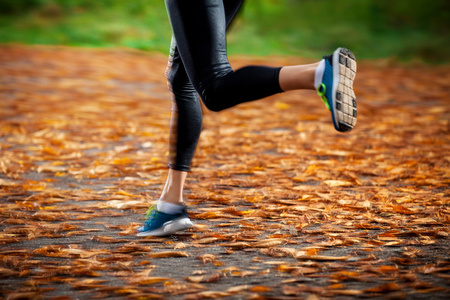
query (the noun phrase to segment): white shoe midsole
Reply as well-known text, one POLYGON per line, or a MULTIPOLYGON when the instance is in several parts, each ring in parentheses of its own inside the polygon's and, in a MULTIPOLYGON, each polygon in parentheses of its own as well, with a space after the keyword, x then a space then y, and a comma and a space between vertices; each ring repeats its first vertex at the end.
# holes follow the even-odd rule
POLYGON ((137 232, 137 236, 143 237, 148 236, 162 236, 169 235, 175 232, 187 229, 193 227, 193 223, 191 221, 188 217, 183 217, 164 223, 162 227, 152 231, 137 232))
POLYGON ((168 222, 164 224, 163 231, 168 234, 178 231, 186 229, 193 227, 193 224, 189 218, 185 217, 177 219, 168 222))

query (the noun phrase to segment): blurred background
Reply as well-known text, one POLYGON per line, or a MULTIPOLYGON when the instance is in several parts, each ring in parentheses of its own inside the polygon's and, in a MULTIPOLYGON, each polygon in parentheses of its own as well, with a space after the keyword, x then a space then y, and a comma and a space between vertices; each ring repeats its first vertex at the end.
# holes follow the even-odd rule
MULTIPOLYGON (((339 46, 349 47, 361 59, 393 58, 402 61, 419 60, 434 63, 449 62, 450 44, 450 0, 248 0, 233 24, 228 36, 229 54, 262 55, 293 55, 308 58, 317 58, 339 46)), ((0 44, 12 43, 79 46, 86 47, 126 47, 149 51, 168 52, 171 32, 163 0, 0 0, 0 44)))

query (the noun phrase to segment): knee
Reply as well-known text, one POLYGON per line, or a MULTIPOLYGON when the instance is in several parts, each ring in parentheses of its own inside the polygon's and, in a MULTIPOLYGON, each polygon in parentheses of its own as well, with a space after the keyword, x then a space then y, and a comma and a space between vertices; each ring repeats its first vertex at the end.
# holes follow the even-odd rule
POLYGON ((212 111, 217 112, 221 111, 225 109, 223 98, 223 92, 220 91, 214 83, 208 87, 208 88, 203 91, 201 97, 203 102, 206 107, 207 108, 212 111))
POLYGON ((171 89, 175 91, 183 87, 188 79, 186 73, 177 65, 175 64, 170 67, 168 71, 166 71, 166 78, 167 78, 170 89, 171 89))
POLYGON ((170 72, 167 75, 168 85, 171 92, 176 96, 176 100, 181 99, 191 99, 193 94, 197 95, 196 91, 192 85, 184 69, 180 68, 172 68, 170 72))
POLYGON ((207 109, 214 112, 218 112, 224 110, 225 108, 221 106, 219 102, 214 100, 214 98, 206 97, 208 98, 202 98, 204 104, 207 109))

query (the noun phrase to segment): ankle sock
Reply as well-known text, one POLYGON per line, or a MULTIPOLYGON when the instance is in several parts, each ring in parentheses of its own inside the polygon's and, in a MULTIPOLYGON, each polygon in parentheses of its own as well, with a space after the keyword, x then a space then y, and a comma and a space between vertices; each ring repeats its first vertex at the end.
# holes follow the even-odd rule
POLYGON ((322 82, 323 76, 325 69, 325 61, 326 60, 322 59, 319 64, 315 71, 315 75, 314 84, 315 89, 317 90, 317 89, 322 82))
POLYGON ((181 213, 183 210, 184 206, 170 203, 159 200, 157 203, 157 210, 164 213, 169 214, 174 214, 181 213))

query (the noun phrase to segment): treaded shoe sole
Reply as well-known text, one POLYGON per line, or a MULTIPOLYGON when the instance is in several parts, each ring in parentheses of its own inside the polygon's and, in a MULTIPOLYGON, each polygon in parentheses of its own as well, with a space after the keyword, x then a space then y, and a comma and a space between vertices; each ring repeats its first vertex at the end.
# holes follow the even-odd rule
POLYGON ((157 229, 150 231, 139 232, 138 231, 137 236, 143 237, 148 236, 164 236, 172 234, 178 231, 184 230, 193 227, 193 223, 191 221, 188 217, 180 217, 182 218, 175 219, 171 221, 164 223, 163 226, 157 229))
POLYGON ((356 123, 357 115, 357 108, 356 97, 353 88, 353 84, 356 74, 357 66, 354 54, 349 50, 345 48, 338 48, 333 54, 332 60, 333 72, 333 79, 332 96, 331 111, 333 115, 333 122, 336 129, 343 132, 352 130, 356 123))

